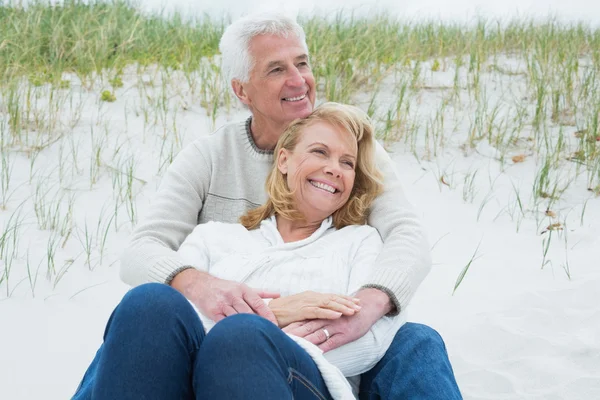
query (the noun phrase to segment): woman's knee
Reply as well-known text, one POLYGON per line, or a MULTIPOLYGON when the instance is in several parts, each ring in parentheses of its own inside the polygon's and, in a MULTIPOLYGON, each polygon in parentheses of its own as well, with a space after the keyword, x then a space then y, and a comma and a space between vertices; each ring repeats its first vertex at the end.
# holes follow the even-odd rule
POLYGON ((119 307, 135 309, 136 312, 171 313, 188 302, 182 294, 168 285, 157 283, 148 283, 136 287, 130 290, 124 297, 119 306, 119 307))
POLYGON ((209 335, 212 345, 216 344, 230 348, 246 348, 250 344, 256 345, 259 341, 272 340, 283 334, 276 325, 264 318, 253 314, 237 314, 228 317, 222 320, 214 326, 209 335))
POLYGON ((228 317, 217 323, 208 333, 204 339, 201 348, 199 358, 203 360, 210 360, 211 365, 204 367, 212 371, 223 370, 234 371, 255 366, 258 362, 263 363, 270 363, 276 359, 275 355, 280 348, 284 347, 287 336, 273 323, 259 316, 250 314, 237 314, 228 317))
POLYGON ((150 326, 154 329, 167 325, 175 318, 198 318, 193 308, 183 295, 168 285, 157 283, 148 283, 136 287, 130 290, 123 298, 115 310, 109 322, 109 326, 113 320, 125 321, 129 324, 137 324, 142 326, 150 326))

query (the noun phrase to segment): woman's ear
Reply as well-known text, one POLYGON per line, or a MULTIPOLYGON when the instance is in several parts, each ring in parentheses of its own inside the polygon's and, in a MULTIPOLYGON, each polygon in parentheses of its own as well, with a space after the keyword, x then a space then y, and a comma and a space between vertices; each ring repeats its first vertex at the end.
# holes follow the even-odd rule
POLYGON ((283 148, 279 150, 277 157, 277 166, 280 172, 284 175, 286 175, 288 171, 287 160, 288 162, 289 151, 284 148, 283 148))

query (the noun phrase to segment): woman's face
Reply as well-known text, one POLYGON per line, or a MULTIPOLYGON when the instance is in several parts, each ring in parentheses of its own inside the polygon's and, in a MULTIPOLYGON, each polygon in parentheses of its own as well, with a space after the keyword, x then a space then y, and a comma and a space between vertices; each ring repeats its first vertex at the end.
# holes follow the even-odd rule
POLYGON ((323 220, 340 208, 346 203, 352 191, 354 183, 358 149, 355 137, 350 133, 328 123, 322 122, 315 122, 303 128, 298 142, 293 152, 282 148, 278 155, 278 168, 286 177, 289 188, 293 193, 298 211, 302 212, 308 222, 323 220))

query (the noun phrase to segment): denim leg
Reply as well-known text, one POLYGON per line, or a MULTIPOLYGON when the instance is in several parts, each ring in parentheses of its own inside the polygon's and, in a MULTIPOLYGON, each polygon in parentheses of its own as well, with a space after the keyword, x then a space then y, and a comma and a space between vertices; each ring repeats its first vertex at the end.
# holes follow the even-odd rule
POLYGON ((151 283, 136 287, 126 294, 109 319, 104 336, 104 342, 87 371, 73 399, 80 400, 93 398, 98 400, 105 399, 195 399, 192 384, 193 367, 197 352, 205 336, 203 326, 196 312, 182 294, 165 284, 151 283))
POLYGON ((279 400, 293 399, 300 400, 313 400, 332 399, 315 363, 309 355, 275 325, 262 317, 246 314, 238 314, 226 318, 218 323, 207 335, 199 352, 195 369, 194 386, 199 399, 222 400, 239 400, 246 399, 279 400))
POLYGON ((446 400, 462 399, 448 356, 444 342, 440 335, 433 329, 425 325, 413 323, 405 323, 398 332, 383 359, 371 370, 361 375, 360 400, 373 400, 378 399, 391 400, 403 399, 418 400, 422 399, 431 400, 441 399, 446 400))

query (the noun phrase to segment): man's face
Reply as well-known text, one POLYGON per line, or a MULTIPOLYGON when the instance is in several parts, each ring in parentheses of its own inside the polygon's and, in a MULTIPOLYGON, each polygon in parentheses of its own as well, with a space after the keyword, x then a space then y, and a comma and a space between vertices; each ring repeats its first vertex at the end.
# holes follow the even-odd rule
POLYGON ((249 49, 255 63, 254 67, 251 72, 249 82, 242 84, 242 91, 236 91, 241 100, 249 107, 257 123, 269 126, 281 126, 282 132, 294 119, 306 117, 312 112, 315 100, 315 81, 309 64, 308 55, 302 45, 301 41, 294 36, 286 38, 272 35, 260 35, 254 37, 250 43, 249 49))

